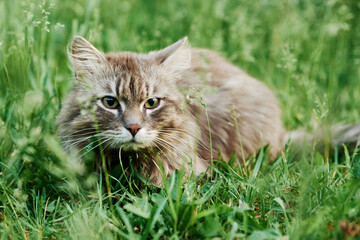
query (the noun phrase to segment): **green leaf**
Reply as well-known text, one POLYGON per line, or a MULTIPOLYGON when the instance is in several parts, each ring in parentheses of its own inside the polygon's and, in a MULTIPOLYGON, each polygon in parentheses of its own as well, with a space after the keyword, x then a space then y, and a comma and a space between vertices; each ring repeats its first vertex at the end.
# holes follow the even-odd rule
POLYGON ((142 209, 132 204, 129 203, 125 205, 124 208, 125 209, 130 212, 134 214, 143 218, 148 219, 150 215, 150 212, 146 211, 145 211, 142 209))
POLYGON ((248 240, 281 240, 285 238, 286 237, 283 237, 277 228, 270 228, 263 231, 259 231, 257 230, 252 233, 247 239, 248 240))
POLYGON ((206 202, 220 186, 222 182, 221 178, 220 180, 216 181, 215 180, 215 185, 212 181, 212 183, 208 183, 210 186, 211 184, 211 186, 208 191, 206 191, 204 195, 202 197, 192 203, 195 204, 200 205, 206 202))
POLYGON ((218 220, 210 217, 207 217, 204 222, 200 224, 198 228, 198 232, 204 237, 213 237, 217 235, 219 235, 219 233, 222 228, 222 227, 218 220))

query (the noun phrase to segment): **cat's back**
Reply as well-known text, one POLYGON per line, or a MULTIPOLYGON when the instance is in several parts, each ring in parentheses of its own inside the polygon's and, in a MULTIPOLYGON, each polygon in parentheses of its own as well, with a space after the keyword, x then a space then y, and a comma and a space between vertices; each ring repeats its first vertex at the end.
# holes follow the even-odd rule
MULTIPOLYGON (((282 141, 284 132, 280 117, 281 113, 276 98, 270 89, 263 83, 244 72, 214 51, 196 48, 192 50, 191 74, 187 80, 193 85, 199 89, 204 89, 205 85, 215 87, 213 91, 203 93, 204 100, 208 107, 210 125, 218 127, 213 128, 213 144, 216 150, 221 151, 224 156, 229 156, 235 148, 239 152, 244 151, 244 157, 258 150, 262 145, 270 144, 272 147, 271 154, 273 158, 282 147, 282 141), (229 123, 233 122, 232 118, 234 113, 238 116, 237 119, 239 125, 239 135, 229 123), (242 139, 242 150, 239 149, 241 145, 238 134, 242 139)), ((206 145, 209 142, 206 125, 202 126, 203 138, 206 145)), ((201 122, 206 123, 205 115, 200 116, 201 122)))
POLYGON ((202 73, 200 72, 211 74, 211 78, 209 75, 209 83, 212 85, 216 85, 220 84, 224 82, 224 80, 233 78, 235 76, 242 81, 247 81, 249 76, 243 71, 238 68, 228 61, 218 53, 214 51, 208 49, 198 48, 191 48, 191 72, 202 73))
POLYGON ((216 91, 220 94, 223 92, 229 93, 226 98, 230 98, 233 103, 241 103, 238 101, 242 98, 242 102, 253 101, 258 102, 255 106, 263 100, 265 105, 271 105, 277 109, 278 104, 276 98, 270 89, 265 84, 249 75, 223 57, 218 53, 214 51, 206 49, 194 48, 192 50, 192 56, 190 72, 192 73, 187 77, 191 84, 198 87, 212 86, 216 87, 216 91))

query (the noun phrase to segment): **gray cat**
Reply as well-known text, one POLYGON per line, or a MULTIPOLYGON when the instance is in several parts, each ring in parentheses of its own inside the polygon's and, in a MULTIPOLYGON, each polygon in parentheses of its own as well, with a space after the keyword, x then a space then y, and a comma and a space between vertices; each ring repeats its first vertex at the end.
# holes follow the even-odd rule
MULTIPOLYGON (((68 150, 85 148, 95 137, 100 143, 96 149, 97 158, 105 157, 107 162, 118 164, 120 159, 124 162, 131 160, 138 171, 146 176, 152 184, 161 185, 162 180, 159 162, 168 177, 176 169, 185 168, 186 172, 197 175, 206 172, 211 159, 217 158, 220 152, 222 158, 226 160, 236 151, 241 162, 264 145, 270 145, 269 152, 272 159, 282 150, 289 136, 283 127, 280 117, 281 113, 276 99, 270 90, 262 83, 246 74, 213 51, 202 49, 191 49, 185 38, 164 49, 146 54, 126 52, 103 54, 83 38, 78 36, 73 39, 70 56, 73 64, 76 85, 65 101, 57 120, 64 147, 68 150)), ((347 128, 340 128, 341 132, 346 131, 351 139, 355 142, 360 131, 360 126, 347 128)), ((303 130, 293 134, 294 142, 306 139, 303 130)))

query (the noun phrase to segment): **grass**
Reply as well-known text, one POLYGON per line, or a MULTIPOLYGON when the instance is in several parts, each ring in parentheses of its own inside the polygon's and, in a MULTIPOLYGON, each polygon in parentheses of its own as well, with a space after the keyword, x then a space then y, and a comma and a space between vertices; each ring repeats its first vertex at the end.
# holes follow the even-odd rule
POLYGON ((103 51, 127 50, 144 52, 164 47, 187 35, 192 45, 217 50, 237 65, 268 85, 278 97, 283 113, 284 124, 289 130, 304 127, 310 130, 320 126, 338 123, 354 123, 360 120, 360 83, 360 6, 357 0, 305 0, 301 1, 283 0, 276 1, 254 0, 149 1, 145 0, 119 1, 112 0, 40 1, 0 0, 0 239, 140 239, 144 238, 165 239, 215 238, 228 239, 325 239, 360 238, 360 163, 358 150, 339 146, 332 150, 329 159, 309 148, 294 162, 294 151, 288 148, 271 164, 265 147, 242 166, 236 165, 236 157, 229 158, 229 165, 215 160, 211 180, 193 178, 183 184, 181 171, 171 176, 162 189, 142 184, 141 176, 134 172, 128 176, 110 173, 111 202, 105 186, 104 176, 92 174, 89 169, 92 159, 89 155, 80 162, 69 157, 62 149, 56 133, 55 119, 64 98, 71 88, 72 84, 66 50, 74 34, 82 35, 103 51))

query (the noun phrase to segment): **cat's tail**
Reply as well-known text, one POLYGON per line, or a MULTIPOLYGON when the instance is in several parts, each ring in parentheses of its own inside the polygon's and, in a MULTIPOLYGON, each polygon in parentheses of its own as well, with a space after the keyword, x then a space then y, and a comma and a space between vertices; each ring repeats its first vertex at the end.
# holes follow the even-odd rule
POLYGON ((293 131, 289 132, 286 137, 286 143, 290 143, 290 145, 298 148, 309 147, 313 147, 317 150, 321 152, 328 153, 330 148, 336 146, 346 144, 352 147, 356 147, 359 141, 360 137, 360 123, 352 125, 336 125, 331 127, 325 128, 320 128, 310 133, 304 129, 300 129, 293 131))

